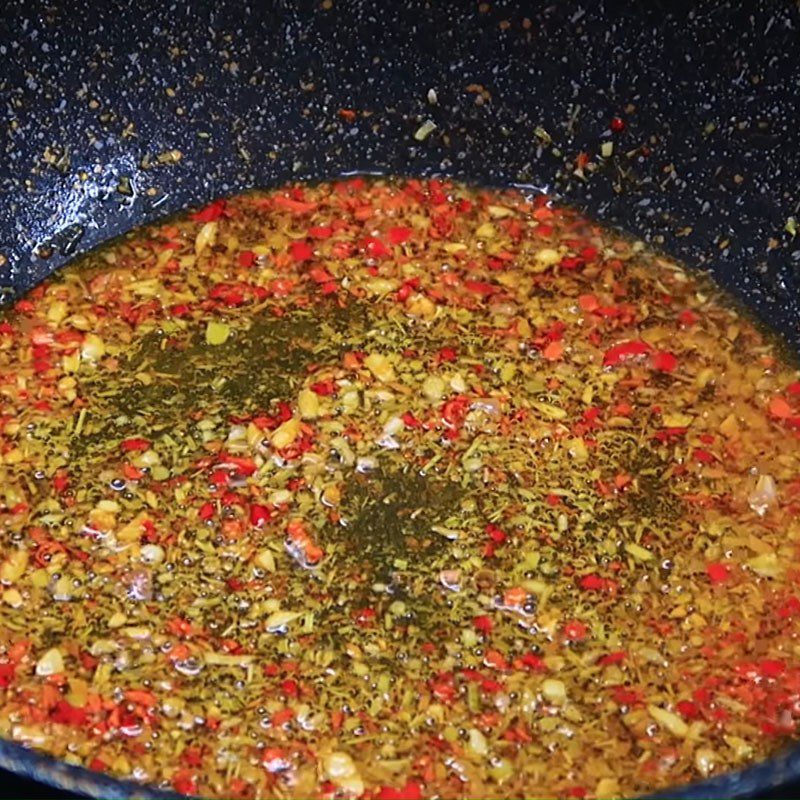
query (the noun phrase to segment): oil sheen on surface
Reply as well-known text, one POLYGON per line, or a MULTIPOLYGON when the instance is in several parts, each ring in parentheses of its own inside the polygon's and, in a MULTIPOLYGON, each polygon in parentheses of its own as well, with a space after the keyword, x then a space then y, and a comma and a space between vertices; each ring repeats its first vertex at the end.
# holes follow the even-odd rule
POLYGON ((543 198, 432 182, 354 180, 217 201, 199 212, 130 234, 38 287, 0 322, 0 521, 0 734, 93 769, 209 796, 417 798, 627 795, 695 780, 766 757, 795 736, 800 712, 800 448, 800 385, 796 369, 705 280, 543 198))

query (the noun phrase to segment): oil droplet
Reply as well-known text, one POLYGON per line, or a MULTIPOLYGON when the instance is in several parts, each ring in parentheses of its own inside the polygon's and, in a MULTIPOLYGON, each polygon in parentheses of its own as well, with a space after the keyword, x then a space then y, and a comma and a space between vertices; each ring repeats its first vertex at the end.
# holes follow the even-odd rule
POLYGON ((203 667, 202 663, 197 659, 193 657, 190 657, 185 659, 176 661, 174 663, 174 668, 183 675, 193 677, 197 675, 202 671, 203 667))

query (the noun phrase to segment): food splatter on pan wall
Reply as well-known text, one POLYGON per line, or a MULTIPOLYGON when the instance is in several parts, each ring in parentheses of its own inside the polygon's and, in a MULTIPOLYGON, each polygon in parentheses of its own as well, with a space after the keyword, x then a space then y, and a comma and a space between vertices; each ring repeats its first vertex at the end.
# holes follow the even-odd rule
POLYGON ((794 221, 798 215, 797 94, 800 58, 795 42, 800 16, 794 3, 717 4, 694 10, 689 3, 651 3, 623 13, 595 4, 420 3, 310 2, 175 4, 140 3, 133 7, 79 3, 68 9, 39 1, 9 3, 0 22, 0 49, 6 128, 0 165, 0 284, 12 294, 102 240, 187 205, 250 187, 356 171, 416 174, 442 172, 485 183, 545 186, 608 222, 616 223, 694 263, 706 263, 793 343, 798 343, 798 251, 794 221))

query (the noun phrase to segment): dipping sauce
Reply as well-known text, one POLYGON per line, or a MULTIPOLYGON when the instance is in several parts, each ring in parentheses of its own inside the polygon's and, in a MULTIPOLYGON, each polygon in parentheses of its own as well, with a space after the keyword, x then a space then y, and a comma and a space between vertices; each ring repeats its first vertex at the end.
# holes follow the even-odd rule
POLYGON ((0 323, 0 688, 0 735, 96 770, 193 794, 223 797, 502 798, 628 796, 696 780, 766 758, 796 736, 800 709, 800 384, 797 371, 709 280, 540 196, 470 189, 442 181, 355 180, 241 196, 130 234, 94 252, 31 291, 0 323))

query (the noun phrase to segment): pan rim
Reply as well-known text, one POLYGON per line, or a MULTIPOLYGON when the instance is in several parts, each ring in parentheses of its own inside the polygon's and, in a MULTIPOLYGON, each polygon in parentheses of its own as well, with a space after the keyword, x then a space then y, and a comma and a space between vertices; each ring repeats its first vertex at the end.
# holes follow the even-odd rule
MULTIPOLYGON (((73 765, 30 747, 0 737, 0 767, 23 778, 39 782, 56 789, 75 792, 99 800, 176 800, 187 796, 147 784, 110 776, 79 765, 73 765)), ((773 757, 735 771, 723 773, 704 780, 641 795, 642 800, 700 800, 724 797, 729 798, 753 797, 759 793, 800 779, 800 743, 795 743, 773 757)))

